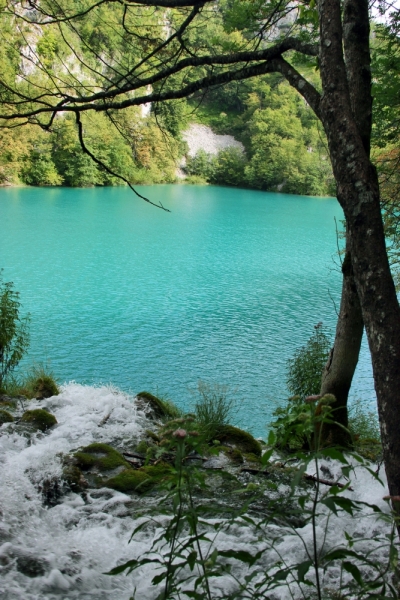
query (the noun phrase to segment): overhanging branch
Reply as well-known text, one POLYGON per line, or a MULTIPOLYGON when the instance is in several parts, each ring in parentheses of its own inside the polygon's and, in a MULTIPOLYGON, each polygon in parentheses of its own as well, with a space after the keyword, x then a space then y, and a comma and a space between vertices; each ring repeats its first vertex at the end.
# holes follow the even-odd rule
POLYGON ((91 152, 86 145, 83 134, 83 128, 81 119, 79 111, 76 114, 76 120, 78 131, 78 136, 80 144, 82 151, 86 154, 98 165, 106 171, 110 175, 117 178, 126 183, 129 187, 135 194, 137 196, 146 202, 150 204, 167 212, 170 212, 170 210, 164 207, 161 202, 159 203, 155 203, 150 200, 146 197, 139 193, 132 185, 127 178, 113 170, 91 152))

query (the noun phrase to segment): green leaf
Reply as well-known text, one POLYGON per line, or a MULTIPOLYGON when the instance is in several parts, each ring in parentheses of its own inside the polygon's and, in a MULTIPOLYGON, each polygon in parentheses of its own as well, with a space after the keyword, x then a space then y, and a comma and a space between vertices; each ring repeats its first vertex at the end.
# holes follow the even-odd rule
POLYGON ((187 561, 192 572, 196 563, 197 556, 197 552, 195 551, 193 551, 188 555, 187 560, 187 561))
POLYGON ((363 582, 362 577, 360 571, 356 565, 347 561, 343 561, 342 565, 344 570, 345 570, 352 575, 359 585, 362 585, 363 582))
POLYGON ((286 580, 288 576, 291 572, 291 569, 289 568, 285 568, 287 569, 282 569, 278 570, 273 576, 271 580, 275 582, 278 581, 286 580))
POLYGON ((398 562, 398 551, 396 547, 397 546, 391 545, 390 547, 389 558, 390 564, 393 570, 395 570, 397 568, 398 562))
POLYGON ((336 505, 334 500, 335 499, 330 496, 329 496, 323 500, 321 500, 321 504, 323 504, 336 515, 338 514, 336 505))
POLYGON ((261 460, 262 464, 265 465, 268 463, 274 451, 274 448, 271 448, 262 455, 261 460))
POLYGON ((267 442, 268 446, 274 446, 276 442, 277 438, 276 434, 272 428, 269 432, 267 442))
POLYGON ((162 581, 167 577, 167 571, 164 571, 164 572, 160 574, 155 576, 152 580, 152 585, 156 585, 162 581))
POLYGON ((343 464, 348 464, 348 462, 346 458, 342 452, 336 448, 326 448, 319 451, 322 456, 331 458, 331 459, 340 461, 343 464))
POLYGON ((236 551, 234 550, 229 550, 225 551, 219 551, 220 556, 227 558, 232 558, 238 560, 247 564, 251 567, 262 555, 264 551, 260 551, 254 556, 248 552, 243 550, 236 551))
POLYGON ((127 562, 114 568, 110 571, 103 574, 110 575, 117 575, 128 569, 131 570, 135 569, 138 565, 139 561, 135 559, 127 562))
POLYGON ((298 578, 299 582, 306 583, 304 578, 307 573, 312 565, 314 563, 310 560, 307 560, 297 565, 297 570, 298 578))

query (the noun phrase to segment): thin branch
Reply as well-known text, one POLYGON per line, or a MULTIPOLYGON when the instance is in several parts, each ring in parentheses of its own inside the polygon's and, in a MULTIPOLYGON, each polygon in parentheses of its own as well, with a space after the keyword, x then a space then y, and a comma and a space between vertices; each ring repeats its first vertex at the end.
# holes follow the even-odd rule
POLYGON ((97 164, 112 176, 117 178, 125 182, 134 193, 140 198, 150 204, 167 212, 170 212, 170 210, 164 207, 161 202, 157 204, 153 202, 146 197, 139 193, 125 177, 109 168, 106 164, 97 157, 88 149, 84 140, 83 133, 83 128, 81 119, 79 111, 75 114, 78 130, 78 134, 80 145, 84 153, 86 154, 97 164))

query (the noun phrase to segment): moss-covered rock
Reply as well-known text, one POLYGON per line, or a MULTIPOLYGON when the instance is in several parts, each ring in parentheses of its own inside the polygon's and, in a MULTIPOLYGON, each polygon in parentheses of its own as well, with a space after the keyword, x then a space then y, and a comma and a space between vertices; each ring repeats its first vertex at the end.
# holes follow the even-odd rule
POLYGON ((14 416, 13 418, 12 414, 5 410, 1 409, 0 410, 0 426, 4 424, 5 423, 9 423, 14 421, 14 416))
POLYGON ((126 493, 130 492, 145 493, 167 478, 172 467, 164 463, 160 463, 159 465, 153 466, 146 466, 136 470, 132 469, 126 469, 117 475, 102 483, 105 486, 126 493))
POLYGON ((4 409, 11 408, 16 408, 17 404, 17 400, 5 394, 0 394, 0 408, 4 409))
POLYGON ((110 446, 103 443, 92 443, 74 454, 75 464, 83 470, 88 470, 94 467, 101 471, 107 471, 115 469, 119 467, 129 467, 129 464, 120 453, 110 446))
POLYGON ((141 440, 135 449, 138 453, 143 455, 144 456, 146 455, 147 451, 150 447, 150 445, 147 441, 143 440, 141 440))
POLYGON ((224 452, 229 458, 233 462, 237 464, 242 464, 244 461, 243 456, 240 450, 236 448, 234 448, 224 447, 224 452))
POLYGON ((83 491, 88 487, 88 483, 84 477, 81 471, 77 466, 71 464, 67 464, 63 469, 63 474, 62 478, 69 488, 71 490, 76 493, 79 493, 83 491))
POLYGON ((24 413, 21 419, 21 422, 28 423, 32 425, 43 432, 57 424, 56 417, 47 411, 43 409, 32 409, 34 410, 29 410, 24 413))
POLYGON ((236 427, 229 425, 227 425, 222 427, 216 437, 222 444, 232 444, 244 453, 251 453, 261 457, 261 445, 251 434, 236 427))
POLYGON ((153 417, 157 419, 174 418, 179 416, 180 412, 178 408, 171 402, 162 400, 148 392, 144 391, 137 394, 138 400, 142 402, 148 406, 151 410, 153 417))
POLYGON ((261 457, 253 453, 245 453, 244 456, 247 462, 261 464, 261 457))

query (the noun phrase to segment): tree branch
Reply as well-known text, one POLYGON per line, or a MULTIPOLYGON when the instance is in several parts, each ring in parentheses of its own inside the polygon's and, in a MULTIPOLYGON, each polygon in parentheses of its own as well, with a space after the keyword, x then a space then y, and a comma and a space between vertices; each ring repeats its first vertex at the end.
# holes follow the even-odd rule
POLYGON ((75 116, 78 129, 78 136, 81 147, 84 153, 88 155, 95 163, 105 170, 112 176, 124 181, 135 194, 137 196, 148 203, 167 212, 170 212, 170 210, 164 207, 161 202, 157 204, 153 202, 146 197, 139 193, 125 177, 119 174, 108 167, 104 162, 99 159, 88 149, 84 140, 82 123, 80 114, 78 111, 75 116))

